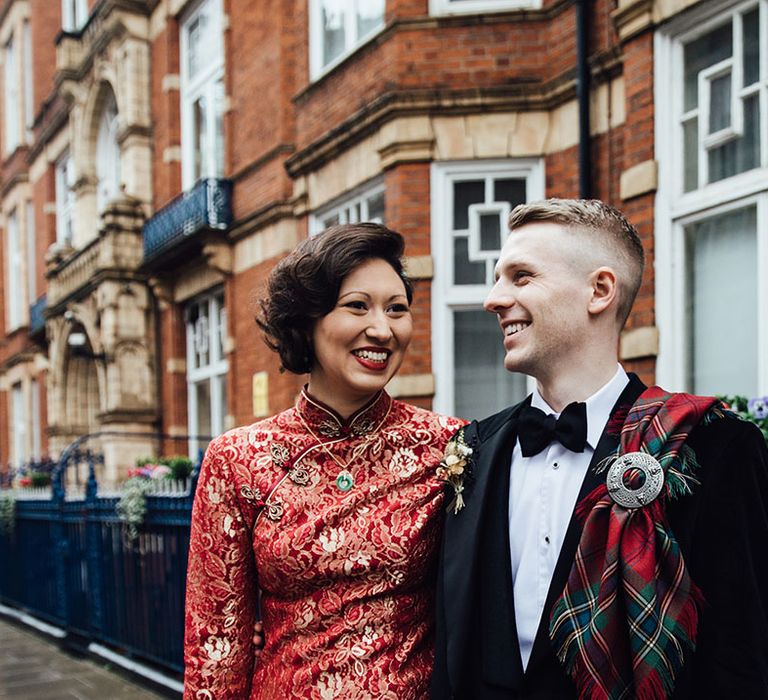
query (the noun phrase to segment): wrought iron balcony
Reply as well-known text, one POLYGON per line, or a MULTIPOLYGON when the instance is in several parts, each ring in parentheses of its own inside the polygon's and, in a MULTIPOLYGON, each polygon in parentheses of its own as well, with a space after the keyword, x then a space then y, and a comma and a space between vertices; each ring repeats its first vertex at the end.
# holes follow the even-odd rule
POLYGON ((159 211, 145 223, 143 229, 144 251, 144 267, 156 267, 155 263, 162 258, 175 257, 188 247, 189 243, 199 237, 200 233, 227 229, 232 222, 232 182, 225 179, 210 178, 201 180, 190 190, 179 195, 159 211))
POLYGON ((32 336, 44 336, 45 332, 45 323, 44 312, 47 307, 47 295, 42 295, 36 302, 30 305, 29 314, 29 334, 32 336))

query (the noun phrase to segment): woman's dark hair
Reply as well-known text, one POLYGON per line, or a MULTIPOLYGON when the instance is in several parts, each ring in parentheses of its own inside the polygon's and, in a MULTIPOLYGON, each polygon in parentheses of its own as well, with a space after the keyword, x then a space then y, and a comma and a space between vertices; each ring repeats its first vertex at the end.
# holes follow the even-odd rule
POLYGON ((273 269, 268 280, 267 297, 260 300, 261 312, 255 320, 264 334, 267 345, 279 354, 283 369, 299 374, 311 371, 315 360, 312 345, 312 332, 316 321, 327 314, 335 307, 343 279, 361 264, 371 259, 381 259, 388 263, 402 280, 409 304, 413 297, 412 285, 405 275, 401 259, 404 251, 404 241, 402 235, 380 224, 361 223, 333 226, 320 234, 303 241, 273 269))

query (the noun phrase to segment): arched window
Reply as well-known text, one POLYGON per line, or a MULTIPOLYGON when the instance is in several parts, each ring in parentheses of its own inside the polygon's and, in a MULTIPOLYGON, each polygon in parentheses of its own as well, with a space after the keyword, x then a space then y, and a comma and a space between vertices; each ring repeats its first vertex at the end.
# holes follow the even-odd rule
POLYGON ((114 96, 110 90, 100 121, 97 140, 96 159, 96 165, 98 182, 97 191, 97 207, 99 212, 103 211, 109 202, 113 200, 119 192, 120 184, 120 148, 117 140, 118 124, 118 113, 114 96))

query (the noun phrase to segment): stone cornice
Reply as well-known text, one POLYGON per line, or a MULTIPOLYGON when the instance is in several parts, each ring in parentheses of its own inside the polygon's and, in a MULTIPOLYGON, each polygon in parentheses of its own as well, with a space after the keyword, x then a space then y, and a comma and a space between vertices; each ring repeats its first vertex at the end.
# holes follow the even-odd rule
MULTIPOLYGON (((296 178, 317 169, 351 146, 378 130, 383 124, 398 117, 438 114, 442 116, 498 112, 550 110, 576 97, 576 83, 574 70, 545 83, 529 80, 521 80, 514 84, 500 87, 463 89, 425 89, 397 90, 383 94, 340 124, 286 160, 286 169, 291 177, 296 178)), ((591 58, 593 87, 609 80, 623 72, 620 57, 614 52, 607 52, 591 58)))
POLYGON ((285 200, 280 200, 271 203, 250 214, 245 217, 234 222, 227 235, 227 237, 230 241, 235 242, 254 232, 258 231, 268 225, 284 219, 293 219, 295 215, 294 202, 285 200))

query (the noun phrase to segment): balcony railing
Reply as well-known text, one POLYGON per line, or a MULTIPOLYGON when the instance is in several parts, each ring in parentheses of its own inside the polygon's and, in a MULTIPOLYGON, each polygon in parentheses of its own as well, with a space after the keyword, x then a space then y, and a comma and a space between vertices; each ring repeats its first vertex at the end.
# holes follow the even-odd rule
POLYGON ((144 263, 150 262, 185 243, 201 232, 227 229, 232 222, 232 181, 224 179, 208 178, 200 181, 190 190, 176 197, 145 223, 143 228, 144 252, 144 263))
POLYGON ((44 312, 47 307, 47 295, 42 295, 38 300, 31 305, 29 312, 30 317, 29 326, 29 333, 33 336, 45 334, 45 323, 44 312))

